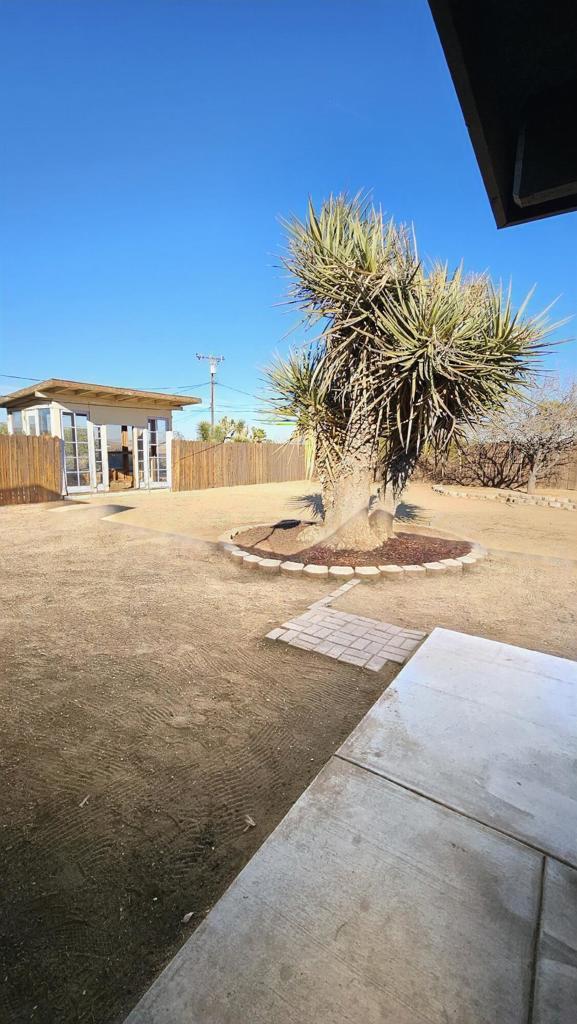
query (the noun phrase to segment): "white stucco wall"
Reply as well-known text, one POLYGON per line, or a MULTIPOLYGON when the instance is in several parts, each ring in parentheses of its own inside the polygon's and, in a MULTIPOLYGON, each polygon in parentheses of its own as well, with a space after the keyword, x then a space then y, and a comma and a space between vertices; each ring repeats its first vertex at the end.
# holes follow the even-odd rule
MULTIPOLYGON (((135 408, 122 405, 101 405, 77 402, 65 402, 53 401, 51 405, 53 412, 53 428, 60 419, 59 413, 66 411, 86 413, 90 421, 98 425, 114 424, 148 428, 148 418, 163 418, 167 420, 167 430, 172 430, 172 414, 170 409, 140 408, 135 408)), ((60 429, 58 429, 56 434, 60 437, 60 429)))

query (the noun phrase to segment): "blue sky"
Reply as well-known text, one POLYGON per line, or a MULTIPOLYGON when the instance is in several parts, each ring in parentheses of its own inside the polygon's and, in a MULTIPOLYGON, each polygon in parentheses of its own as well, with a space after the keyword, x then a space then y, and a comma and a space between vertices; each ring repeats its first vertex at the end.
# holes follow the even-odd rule
MULTIPOLYGON (((284 238, 278 217, 304 212, 309 192, 317 202, 332 191, 369 189, 390 216, 415 223, 421 253, 513 281, 518 300, 537 282, 534 310, 560 295, 555 316, 576 314, 576 214, 500 231, 496 229, 426 0, 233 0, 0 0, 0 115, 2 131, 0 294, 0 372, 42 378, 53 376, 138 387, 177 388, 207 381, 207 369, 194 358, 197 351, 222 353, 221 383, 248 393, 219 388, 217 412, 254 420, 259 371, 275 350, 282 350, 295 317, 279 306, 286 285, 277 265, 284 238)), ((548 365, 566 377, 573 374, 577 359, 575 342, 552 352, 548 365)), ((190 437, 202 413, 186 412, 178 425, 190 437)), ((0 390, 6 393, 27 382, 1 377, 0 390)), ((577 321, 563 329, 564 336, 577 334, 577 321)))

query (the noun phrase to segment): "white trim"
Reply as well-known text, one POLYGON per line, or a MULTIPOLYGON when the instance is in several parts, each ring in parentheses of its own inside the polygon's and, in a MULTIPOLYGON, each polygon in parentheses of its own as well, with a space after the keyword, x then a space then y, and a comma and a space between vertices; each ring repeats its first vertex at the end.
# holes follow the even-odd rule
POLYGON ((143 487, 150 489, 149 458, 149 452, 150 444, 149 446, 150 432, 147 426, 146 428, 142 428, 143 444, 143 487))
POLYGON ((167 474, 167 478, 166 485, 168 489, 172 489, 172 442, 173 432, 171 428, 166 430, 166 452, 167 474))
POLYGON ((51 426, 51 432, 53 436, 63 439, 63 431, 61 415, 61 411, 57 403, 51 402, 49 408, 50 408, 51 426))
POLYGON ((100 430, 102 453, 102 466, 103 480, 102 489, 105 491, 109 491, 109 475, 108 454, 107 433, 107 429, 106 425, 100 425, 100 430))
POLYGON ((138 443, 139 439, 138 434, 139 428, 134 426, 132 428, 132 446, 133 468, 133 489, 140 489, 139 470, 138 443))
POLYGON ((88 419, 87 433, 89 462, 89 469, 91 490, 96 491, 98 488, 96 480, 96 464, 94 438, 94 424, 88 419))

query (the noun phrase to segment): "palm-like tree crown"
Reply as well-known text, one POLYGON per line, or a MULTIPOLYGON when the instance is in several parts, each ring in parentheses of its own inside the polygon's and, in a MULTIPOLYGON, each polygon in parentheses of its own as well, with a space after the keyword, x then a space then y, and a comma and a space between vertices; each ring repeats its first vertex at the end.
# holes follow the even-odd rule
POLYGON ((273 407, 295 421, 302 436, 313 438, 317 460, 328 460, 330 477, 338 475, 338 461, 353 450, 368 452, 397 491, 403 486, 426 442, 443 448, 488 411, 502 406, 533 375, 550 330, 545 314, 525 316, 526 301, 516 313, 509 294, 494 286, 486 275, 464 277, 461 267, 451 274, 443 264, 426 271, 418 260, 415 243, 407 229, 388 222, 362 197, 331 197, 317 214, 310 203, 306 221, 288 221, 289 249, 284 262, 292 277, 289 301, 302 309, 307 325, 321 323, 321 332, 308 351, 290 355, 288 360, 277 360, 268 372, 269 385, 277 396, 273 407))

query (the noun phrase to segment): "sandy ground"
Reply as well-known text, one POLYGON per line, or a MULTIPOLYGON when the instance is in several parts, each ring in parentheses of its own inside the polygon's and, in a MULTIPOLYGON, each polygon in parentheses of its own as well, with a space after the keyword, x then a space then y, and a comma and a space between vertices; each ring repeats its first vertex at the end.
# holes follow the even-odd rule
POLYGON ((27 508, 0 509, 3 618, 0 642, 0 861, 3 875, 0 902, 0 1020, 13 1023, 108 1024, 119 1022, 337 747, 379 695, 395 672, 369 673, 263 639, 265 633, 327 591, 320 583, 259 577, 238 568, 213 546, 99 520, 90 509, 27 508), (194 916, 186 926, 181 918, 191 911, 194 916))
MULTIPOLYGON (((0 926, 1 1020, 67 1024, 117 1024, 126 1012, 392 678, 393 672, 376 675, 262 639, 269 629, 297 613, 328 589, 323 583, 258 576, 232 564, 208 541, 233 526, 310 514, 318 498, 307 482, 194 492, 115 495, 111 500, 131 508, 107 520, 99 519, 101 498, 81 507, 0 508, 0 545, 4 614, 0 644, 0 754, 4 784, 0 793, 0 856, 3 867, 0 926)), ((355 587, 337 606, 406 626, 428 629, 441 625, 568 657, 577 657, 576 513, 451 499, 415 483, 406 494, 399 522, 425 523, 483 542, 497 553, 474 574, 355 587)))
MULTIPOLYGON (((119 522, 211 540, 231 527, 273 522, 282 518, 314 518, 319 502, 318 488, 314 482, 305 481, 175 493, 160 491, 141 493, 135 490, 111 499, 129 508, 114 519, 119 522)), ((521 552, 551 557, 577 559, 577 513, 560 509, 517 506, 456 498, 435 493, 428 484, 415 483, 408 486, 399 510, 399 529, 405 523, 435 526, 499 550, 521 552)), ((90 499, 94 502, 111 501, 110 496, 90 499)))
POLYGON ((395 583, 358 586, 334 603, 335 608, 356 614, 368 615, 402 626, 409 617, 415 626, 428 632, 438 626, 572 659, 577 659, 577 571, 575 567, 512 563, 493 557, 470 573, 427 578, 422 585, 419 580, 405 580, 395 583))

